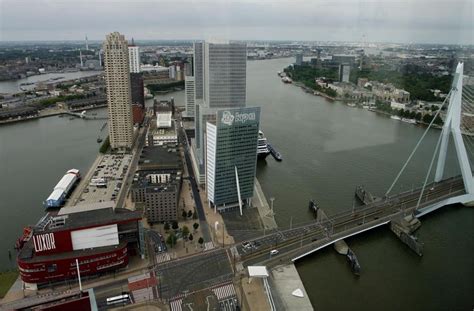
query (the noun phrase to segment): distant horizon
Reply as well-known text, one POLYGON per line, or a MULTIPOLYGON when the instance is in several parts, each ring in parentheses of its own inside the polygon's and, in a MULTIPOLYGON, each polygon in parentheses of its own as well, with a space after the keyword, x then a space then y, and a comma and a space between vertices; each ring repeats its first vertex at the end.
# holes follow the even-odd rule
MULTIPOLYGON (((229 41, 246 42, 263 42, 286 43, 330 43, 353 44, 370 45, 374 44, 397 45, 405 46, 412 45, 424 45, 457 46, 469 47, 470 46, 474 47, 474 43, 465 44, 463 43, 454 43, 432 42, 412 42, 408 43, 402 42, 378 41, 364 41, 330 40, 317 40, 275 39, 229 39, 229 41)), ((85 44, 85 38, 83 39, 58 39, 54 40, 46 39, 37 40, 33 39, 17 40, 0 40, 0 46, 5 43, 76 43, 80 44, 81 43, 85 44)), ((140 42, 184 42, 209 41, 204 39, 138 39, 133 37, 135 43, 140 42)), ((105 33, 104 35, 104 39, 88 39, 88 44, 93 44, 102 43, 105 39, 105 33)), ((132 37, 125 36, 127 41, 131 41, 132 37)), ((121 34, 125 33, 120 32, 121 34)))

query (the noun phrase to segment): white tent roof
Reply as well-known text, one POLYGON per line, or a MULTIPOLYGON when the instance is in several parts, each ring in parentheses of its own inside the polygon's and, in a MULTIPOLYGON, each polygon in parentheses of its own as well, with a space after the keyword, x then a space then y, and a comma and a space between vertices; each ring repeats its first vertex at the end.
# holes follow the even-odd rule
POLYGON ((248 266, 249 277, 261 277, 259 278, 267 277, 269 276, 266 266, 248 266))

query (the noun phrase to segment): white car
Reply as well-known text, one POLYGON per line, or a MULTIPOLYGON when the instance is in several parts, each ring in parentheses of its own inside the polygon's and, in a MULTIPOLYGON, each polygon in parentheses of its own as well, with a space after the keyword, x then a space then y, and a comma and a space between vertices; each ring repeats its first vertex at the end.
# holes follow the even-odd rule
POLYGON ((270 255, 273 255, 271 256, 276 255, 280 252, 279 251, 275 249, 276 250, 271 250, 270 253, 270 255))

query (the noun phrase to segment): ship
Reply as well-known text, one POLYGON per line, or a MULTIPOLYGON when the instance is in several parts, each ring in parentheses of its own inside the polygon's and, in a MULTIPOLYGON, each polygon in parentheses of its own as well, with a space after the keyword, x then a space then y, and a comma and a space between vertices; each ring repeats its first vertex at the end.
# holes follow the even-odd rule
POLYGON ((280 153, 274 148, 273 147, 272 145, 268 144, 267 143, 267 147, 274 159, 278 161, 282 161, 282 157, 280 153))
POLYGON ((292 79, 286 76, 281 79, 283 83, 285 83, 289 84, 293 82, 292 79))
POLYGON ((267 140, 263 132, 261 131, 260 130, 258 135, 257 154, 257 158, 260 159, 265 159, 270 153, 268 146, 267 140))
POLYGON ((69 169, 54 188, 52 192, 43 204, 45 208, 50 208, 61 207, 64 203, 66 199, 71 192, 73 188, 80 179, 80 175, 79 170, 75 169, 69 169))
POLYGON ((402 118, 401 121, 407 123, 412 124, 416 124, 416 120, 414 119, 406 118, 402 118))
POLYGON ((390 118, 394 120, 400 120, 402 119, 398 116, 394 115, 393 114, 390 118))

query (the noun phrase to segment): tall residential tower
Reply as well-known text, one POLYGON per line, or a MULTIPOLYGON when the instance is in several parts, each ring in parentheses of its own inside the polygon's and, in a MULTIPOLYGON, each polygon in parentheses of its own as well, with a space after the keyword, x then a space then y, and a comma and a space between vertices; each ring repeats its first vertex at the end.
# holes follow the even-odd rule
POLYGON ((132 119, 131 93, 128 44, 124 36, 117 32, 114 32, 107 35, 103 45, 105 78, 107 91, 107 97, 109 124, 109 132, 110 142, 112 149, 123 151, 131 149, 132 145, 133 128, 132 119))

